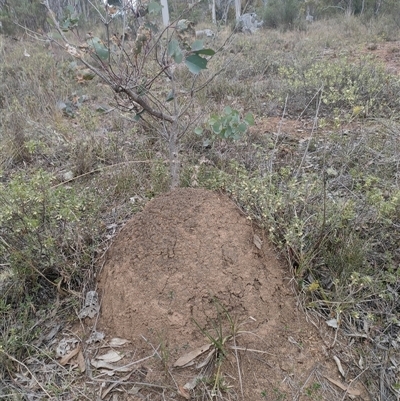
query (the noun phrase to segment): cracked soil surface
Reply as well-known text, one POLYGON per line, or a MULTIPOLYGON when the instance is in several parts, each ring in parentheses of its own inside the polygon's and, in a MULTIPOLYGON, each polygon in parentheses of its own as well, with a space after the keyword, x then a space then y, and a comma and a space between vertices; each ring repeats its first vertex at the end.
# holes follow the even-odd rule
MULTIPOLYGON (((222 360, 220 371, 219 399, 268 400, 347 399, 343 392, 328 384, 324 376, 339 380, 337 369, 331 358, 326 341, 298 308, 295 296, 290 286, 289 270, 257 227, 241 213, 234 203, 225 195, 198 189, 178 189, 152 200, 125 225, 111 247, 99 283, 102 306, 98 327, 106 333, 106 337, 121 337, 131 341, 126 352, 137 360, 148 356, 155 348, 159 357, 147 359, 141 366, 143 382, 171 385, 162 395, 150 394, 148 389, 143 388, 134 395, 125 394, 127 399, 200 399, 213 387, 218 364, 213 357, 207 365, 197 369, 196 364, 186 367, 173 367, 178 358, 192 350, 210 343, 207 334, 215 339, 219 338, 217 331, 222 329, 226 353, 222 360), (204 379, 195 388, 183 386, 196 377, 204 379)), ((199 363, 206 358, 206 352, 193 362, 199 363)))

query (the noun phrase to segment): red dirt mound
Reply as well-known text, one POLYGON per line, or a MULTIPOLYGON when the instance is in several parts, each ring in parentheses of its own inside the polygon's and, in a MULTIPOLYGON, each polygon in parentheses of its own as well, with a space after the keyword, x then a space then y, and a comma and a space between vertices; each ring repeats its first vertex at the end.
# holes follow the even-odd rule
MULTIPOLYGON (((326 357, 325 346, 312 326, 296 308, 296 300, 288 285, 287 273, 262 235, 226 196, 205 190, 191 189, 178 189, 150 201, 141 213, 134 216, 121 231, 110 250, 99 283, 102 305, 99 327, 109 335, 130 339, 137 352, 136 356, 144 355, 144 348, 162 343, 168 350, 168 356, 163 362, 170 368, 177 359, 191 350, 208 343, 207 334, 216 339, 219 326, 223 331, 223 337, 235 334, 224 346, 228 350, 220 372, 230 399, 256 400, 261 399, 309 399, 310 390, 316 397, 322 390, 323 361, 326 357), (231 328, 233 320, 237 325, 235 330, 231 328)), ((176 383, 180 385, 199 374, 193 369, 170 369, 176 383)), ((161 363, 150 366, 147 381, 164 381, 161 363)), ((330 400, 336 399, 334 393, 330 393, 330 400)), ((196 388, 191 395, 196 396, 196 388)), ((329 375, 335 378, 336 372, 329 375)))

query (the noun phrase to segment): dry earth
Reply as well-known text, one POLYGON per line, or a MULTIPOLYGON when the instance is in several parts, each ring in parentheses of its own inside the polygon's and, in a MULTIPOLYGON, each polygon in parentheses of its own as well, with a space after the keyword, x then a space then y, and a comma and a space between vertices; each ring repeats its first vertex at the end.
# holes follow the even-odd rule
POLYGON ((400 41, 393 41, 391 42, 375 43, 371 43, 367 45, 363 52, 375 56, 376 59, 381 61, 386 65, 387 71, 395 75, 400 75, 400 41))
MULTIPOLYGON (((296 297, 291 289, 289 271, 260 231, 238 209, 225 195, 198 189, 178 189, 151 201, 125 225, 110 248, 99 282, 101 309, 97 330, 104 331, 106 342, 115 337, 130 340, 129 344, 119 349, 125 356, 120 364, 143 360, 135 365, 127 384, 122 381, 102 399, 130 400, 212 399, 212 389, 216 387, 217 399, 234 400, 344 400, 348 395, 326 378, 341 381, 332 357, 335 353, 329 331, 325 339, 298 307, 296 297), (217 351, 205 366, 197 368, 198 364, 205 360, 210 351, 205 352, 195 359, 193 366, 175 367, 176 361, 183 356, 191 359, 188 352, 211 343, 207 335, 216 340, 224 338, 225 357, 220 355, 221 367, 218 371, 217 351), (215 376, 220 378, 215 387, 215 376)), ((353 383, 349 392, 357 395, 361 387, 353 383)), ((99 355, 109 353, 109 347, 100 348, 99 355)))

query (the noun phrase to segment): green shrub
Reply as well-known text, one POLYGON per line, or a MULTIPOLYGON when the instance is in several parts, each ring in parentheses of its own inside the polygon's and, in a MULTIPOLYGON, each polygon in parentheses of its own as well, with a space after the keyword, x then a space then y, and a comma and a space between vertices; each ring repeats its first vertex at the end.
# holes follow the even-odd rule
MULTIPOLYGON (((254 118, 251 113, 247 113, 244 118, 241 117, 239 111, 233 109, 229 106, 225 107, 222 116, 215 113, 211 113, 208 123, 213 138, 220 137, 218 138, 236 140, 240 139, 243 134, 247 131, 248 127, 254 125, 254 118)), ((200 126, 195 129, 195 133, 200 136, 203 135, 203 130, 200 126)))
POLYGON ((41 48, 30 48, 29 45, 16 44, 4 55, 4 61, 0 65, 0 93, 8 94, 2 99, 3 107, 8 107, 18 102, 23 110, 30 116, 38 119, 53 114, 56 110, 57 101, 64 100, 66 95, 68 96, 70 89, 67 89, 67 85, 71 86, 71 82, 67 82, 66 77, 66 72, 61 68, 65 63, 57 64, 53 56, 47 53, 45 49, 41 48), (28 57, 24 55, 25 51, 33 53, 28 57), (55 79, 60 77, 60 82, 55 79))
MULTIPOLYGON (((30 176, 26 173, 19 173, 8 182, 0 184, 0 202, 3 206, 0 210, 0 264, 7 267, 8 275, 4 283, 2 297, 12 304, 21 303, 28 295, 34 303, 43 302, 52 298, 58 286, 62 287, 73 288, 80 279, 83 273, 82 269, 91 259, 91 243, 96 225, 87 224, 92 215, 86 211, 90 202, 85 199, 86 193, 80 193, 69 187, 60 186, 53 189, 54 176, 42 171, 38 171, 30 176)), ((94 212, 93 203, 89 211, 94 212)))
POLYGON ((309 100, 314 98, 317 93, 321 90, 321 105, 320 110, 321 114, 330 114, 336 116, 347 113, 349 118, 357 116, 371 116, 378 117, 391 116, 400 106, 400 102, 397 94, 400 89, 400 82, 397 78, 387 72, 384 65, 380 64, 368 57, 361 57, 357 62, 344 57, 328 61, 324 59, 313 61, 295 63, 281 67, 279 73, 282 80, 284 81, 292 103, 307 104, 309 100))
POLYGON ((18 304, 18 308, 12 306, 6 302, 7 301, 0 296, 0 380, 4 378, 5 372, 9 372, 14 370, 13 361, 8 355, 19 360, 23 359, 29 351, 33 351, 32 341, 37 338, 40 328, 35 323, 34 309, 28 296, 18 304))
POLYGON ((269 0, 267 3, 263 12, 263 16, 264 26, 270 28, 278 28, 289 29, 294 28, 294 21, 298 18, 300 10, 300 2, 297 0, 269 0))
POLYGON ((45 321, 50 309, 55 312, 62 302, 64 314, 68 308, 65 301, 72 305, 76 297, 70 296, 61 301, 66 294, 72 295, 80 291, 93 262, 95 243, 99 229, 96 217, 98 203, 85 191, 79 191, 67 186, 52 186, 57 182, 53 175, 40 170, 35 172, 21 172, 8 179, 1 177, 0 188, 0 357, 0 380, 15 369, 14 362, 23 359, 29 354, 38 354, 33 344, 34 340, 43 332, 38 320, 45 321))

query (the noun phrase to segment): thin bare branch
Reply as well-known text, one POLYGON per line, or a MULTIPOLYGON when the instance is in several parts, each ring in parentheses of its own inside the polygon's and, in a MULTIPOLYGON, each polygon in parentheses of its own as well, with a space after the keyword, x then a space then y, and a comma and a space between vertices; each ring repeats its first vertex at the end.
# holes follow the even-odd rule
POLYGON ((54 13, 50 7, 49 4, 48 0, 43 0, 42 3, 46 8, 49 16, 51 19, 56 29, 64 41, 65 43, 69 43, 68 40, 64 34, 64 33, 60 28, 59 24, 54 13))
POLYGON ((133 91, 127 88, 117 85, 111 85, 112 89, 117 93, 125 93, 132 100, 137 103, 146 111, 154 117, 164 121, 167 121, 171 123, 175 122, 175 118, 171 116, 158 111, 152 108, 143 98, 133 91))

